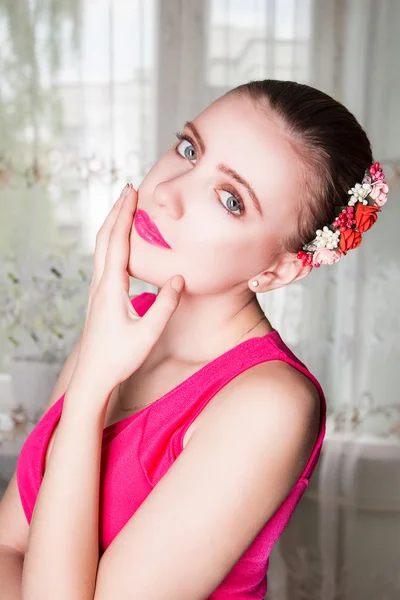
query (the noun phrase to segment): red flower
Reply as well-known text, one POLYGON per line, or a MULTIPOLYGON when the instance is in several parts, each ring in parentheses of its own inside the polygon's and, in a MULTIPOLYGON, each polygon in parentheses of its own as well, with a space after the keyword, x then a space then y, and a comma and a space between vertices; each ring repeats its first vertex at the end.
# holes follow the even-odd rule
POLYGON ((356 248, 360 245, 362 240, 362 236, 360 232, 356 230, 348 229, 340 233, 340 250, 345 256, 348 250, 351 250, 356 248))
POLYGON ((375 223, 378 217, 377 212, 381 212, 380 208, 376 206, 363 205, 362 203, 358 203, 358 205, 355 216, 357 230, 361 233, 363 233, 370 229, 375 223))

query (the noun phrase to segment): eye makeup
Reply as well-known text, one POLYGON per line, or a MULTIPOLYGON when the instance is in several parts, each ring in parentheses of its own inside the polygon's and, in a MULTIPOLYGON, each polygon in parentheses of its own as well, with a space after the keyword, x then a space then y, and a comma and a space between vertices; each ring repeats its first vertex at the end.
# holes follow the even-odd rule
MULTIPOLYGON (((232 191, 232 189, 221 187, 221 191, 228 193, 235 199, 238 204, 240 209, 239 213, 230 210, 223 204, 219 195, 218 194, 219 204, 224 209, 225 214, 229 215, 236 219, 242 217, 245 211, 245 207, 243 201, 240 197, 236 190, 232 191)), ((189 136, 180 132, 176 132, 176 137, 181 141, 186 141, 194 147, 197 153, 196 144, 193 139, 189 136)), ((182 155, 178 150, 180 144, 178 143, 175 147, 175 151, 177 155, 192 162, 190 158, 182 155)))

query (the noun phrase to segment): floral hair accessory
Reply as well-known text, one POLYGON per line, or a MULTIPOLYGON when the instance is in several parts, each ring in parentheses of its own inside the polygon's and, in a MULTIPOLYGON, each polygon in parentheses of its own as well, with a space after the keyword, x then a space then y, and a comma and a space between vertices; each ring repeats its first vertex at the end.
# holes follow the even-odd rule
POLYGON ((357 184, 348 191, 350 198, 347 206, 336 207, 336 218, 332 224, 316 230, 316 237, 298 252, 297 257, 302 260, 303 266, 309 265, 315 267, 319 267, 323 264, 332 264, 336 262, 350 250, 357 248, 361 243, 363 234, 374 225, 382 206, 386 203, 389 189, 379 162, 376 162, 366 170, 362 182, 357 184))

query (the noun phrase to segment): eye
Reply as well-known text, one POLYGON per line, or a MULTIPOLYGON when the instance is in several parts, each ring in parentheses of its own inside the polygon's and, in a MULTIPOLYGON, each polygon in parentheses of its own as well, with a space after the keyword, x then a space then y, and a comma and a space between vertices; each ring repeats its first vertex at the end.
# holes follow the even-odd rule
POLYGON ((240 198, 239 198, 230 191, 229 190, 221 189, 220 192, 228 194, 227 206, 219 195, 219 197, 222 201, 221 203, 227 212, 227 214, 236 217, 240 217, 244 211, 244 207, 243 203, 240 198), (236 204, 236 210, 233 210, 235 207, 236 204), (239 212, 237 209, 238 206, 239 212), (228 209, 227 207, 228 204, 228 209))
MULTIPOLYGON (((224 192, 228 194, 229 198, 228 202, 229 208, 221 201, 221 196, 218 195, 219 204, 224 210, 227 215, 236 218, 241 217, 245 210, 243 201, 234 193, 227 189, 221 189, 220 192, 224 192), (239 212, 236 210, 231 210, 232 206, 232 199, 239 207, 239 212)), ((180 132, 176 132, 176 136, 181 142, 175 146, 175 153, 191 161, 194 159, 193 153, 196 154, 196 146, 192 139, 187 135, 180 132), (183 150, 183 154, 178 150, 184 145, 183 142, 187 143, 183 150)))
POLYGON ((175 148, 176 152, 180 155, 187 159, 192 161, 196 157, 192 155, 195 154, 196 150, 194 144, 190 138, 184 134, 177 132, 176 137, 182 141, 175 148), (177 150, 182 147, 184 142, 187 143, 183 150, 184 154, 183 155, 177 150))

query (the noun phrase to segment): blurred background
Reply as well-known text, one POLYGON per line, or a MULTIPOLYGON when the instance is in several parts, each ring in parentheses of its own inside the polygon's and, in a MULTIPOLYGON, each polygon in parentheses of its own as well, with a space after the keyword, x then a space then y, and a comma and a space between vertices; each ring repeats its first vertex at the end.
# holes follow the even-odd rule
MULTIPOLYGON (((96 233, 127 180, 137 188, 148 170, 174 141, 175 132, 228 89, 252 79, 288 79, 316 86, 345 104, 356 115, 372 140, 375 160, 380 160, 390 188, 389 200, 364 244, 335 265, 315 270, 306 279, 268 294, 257 294, 261 306, 286 343, 320 380, 328 402, 327 434, 318 468, 288 527, 272 551, 269 573, 268 600, 390 600, 400 598, 400 341, 400 257, 397 245, 400 219, 400 37, 400 2, 396 0, 179 0, 0 0, 0 495, 11 477, 22 443, 42 413, 64 362, 83 327, 96 233)), ((131 294, 157 290, 153 286, 132 278, 131 294)))

